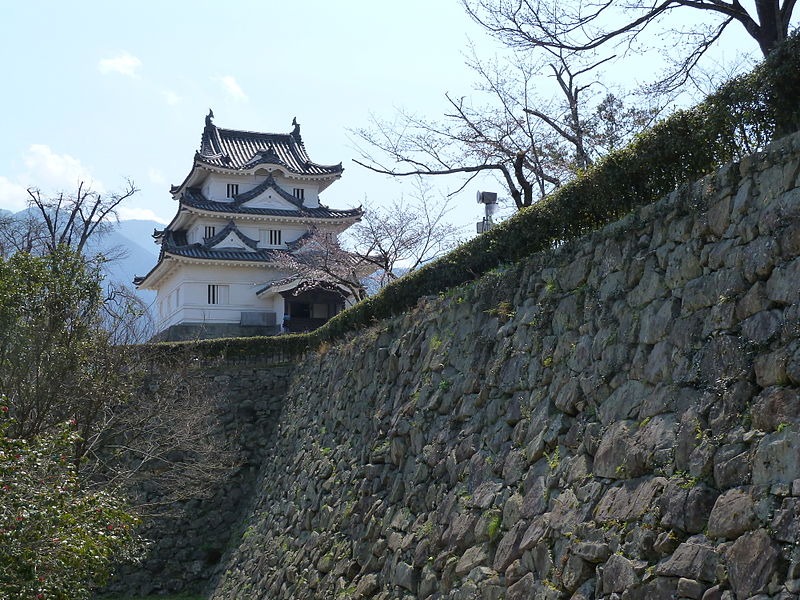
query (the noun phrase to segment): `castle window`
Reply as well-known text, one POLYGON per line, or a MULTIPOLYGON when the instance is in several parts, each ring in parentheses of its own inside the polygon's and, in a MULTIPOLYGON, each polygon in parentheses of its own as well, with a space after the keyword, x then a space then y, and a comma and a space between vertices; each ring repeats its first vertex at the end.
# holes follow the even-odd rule
POLYGON ((213 237, 216 233, 216 227, 214 226, 205 226, 205 233, 204 238, 209 238, 213 237))
POLYGON ((295 198, 299 199, 300 200, 304 200, 304 191, 306 191, 302 188, 294 188, 293 190, 295 198))
POLYGON ((260 241, 262 246, 280 246, 282 243, 282 230, 265 230, 260 230, 260 241))
POLYGON ((228 304, 229 298, 229 285, 209 284, 208 287, 208 304, 214 304, 218 305, 223 304, 228 304))
POLYGON ((226 192, 226 196, 229 198, 233 198, 234 196, 238 195, 239 191, 239 185, 237 184, 227 184, 226 192))

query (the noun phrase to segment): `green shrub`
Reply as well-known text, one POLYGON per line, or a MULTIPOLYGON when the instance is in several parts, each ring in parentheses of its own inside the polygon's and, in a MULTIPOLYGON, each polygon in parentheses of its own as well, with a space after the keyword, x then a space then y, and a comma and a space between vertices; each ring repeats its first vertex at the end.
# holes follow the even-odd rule
MULTIPOLYGON (((337 315, 319 329, 309 334, 259 338, 219 339, 192 343, 198 352, 207 356, 242 358, 250 356, 291 357, 411 308, 424 296, 434 295, 477 278, 501 264, 514 262, 590 232, 618 219, 637 207, 649 204, 682 184, 713 172, 725 163, 752 152, 778 136, 800 129, 800 105, 797 101, 797 92, 800 88, 800 36, 794 35, 750 73, 734 79, 692 109, 679 111, 638 136, 630 145, 609 155, 577 179, 561 187, 542 201, 517 213, 513 217, 462 245, 447 255, 393 282, 374 295, 337 315)), ((179 345, 161 344, 167 348, 179 345)))
MULTIPOLYGON (((0 566, 0 598, 11 600, 77 600, 89 598, 91 588, 103 584, 110 575, 112 566, 121 560, 136 559, 143 548, 135 531, 136 519, 127 512, 122 499, 111 493, 87 488, 78 478, 75 465, 67 458, 78 438, 70 425, 64 425, 57 433, 41 435, 31 440, 7 437, 12 421, 0 415, 0 566)), ((0 414, 7 415, 7 408, 2 405, 0 414)))

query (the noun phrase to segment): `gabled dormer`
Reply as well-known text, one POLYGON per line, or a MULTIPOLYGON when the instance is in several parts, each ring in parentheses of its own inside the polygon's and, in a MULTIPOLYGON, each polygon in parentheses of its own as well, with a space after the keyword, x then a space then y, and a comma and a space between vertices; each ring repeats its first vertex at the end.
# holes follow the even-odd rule
POLYGON ((239 194, 233 198, 233 202, 238 206, 256 208, 303 209, 304 205, 303 197, 302 199, 299 194, 290 193, 281 187, 277 182, 274 176, 270 174, 259 184, 248 191, 239 194))
POLYGON ((203 245, 206 249, 213 250, 222 250, 235 249, 253 252, 258 249, 258 241, 247 236, 235 224, 231 219, 224 228, 214 235, 203 240, 203 245))

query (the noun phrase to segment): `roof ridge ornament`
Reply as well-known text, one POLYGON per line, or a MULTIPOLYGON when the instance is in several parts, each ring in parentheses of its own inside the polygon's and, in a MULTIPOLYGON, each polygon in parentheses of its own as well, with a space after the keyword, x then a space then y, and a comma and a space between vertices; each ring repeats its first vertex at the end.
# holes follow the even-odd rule
POLYGON ((300 125, 297 121, 296 117, 294 117, 292 122, 293 128, 291 135, 298 143, 302 144, 302 141, 300 133, 300 125))
POLYGON ((226 160, 227 154, 223 151, 221 142, 217 128, 213 122, 214 114, 211 108, 205 118, 205 125, 201 139, 200 149, 198 153, 201 157, 207 158, 220 158, 226 165, 231 159, 226 160))

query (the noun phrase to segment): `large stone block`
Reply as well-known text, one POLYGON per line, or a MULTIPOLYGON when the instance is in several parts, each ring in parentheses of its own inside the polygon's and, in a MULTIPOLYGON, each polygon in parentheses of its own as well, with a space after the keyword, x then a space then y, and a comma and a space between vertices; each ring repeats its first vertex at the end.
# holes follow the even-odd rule
POLYGON ((726 552, 727 564, 731 587, 736 595, 737 600, 744 600, 759 593, 765 592, 772 575, 781 568, 778 550, 765 530, 762 529, 742 535, 726 552))
POLYGON ((800 478, 800 433, 788 429, 781 432, 776 432, 766 436, 759 442, 753 457, 752 472, 752 483, 756 485, 769 485, 775 483, 790 483, 796 479, 800 478))
POLYGON ((718 497, 711 511, 708 522, 708 537, 713 538, 721 538, 734 539, 743 533, 755 528, 758 522, 755 512, 755 506, 752 498, 746 490, 740 489, 732 489, 718 497))
POLYGON ((654 508, 654 501, 661 492, 666 484, 666 479, 659 477, 653 477, 625 482, 609 489, 602 497, 595 510, 595 518, 598 522, 617 521, 627 521, 640 518, 646 513, 654 508))
POLYGON ((713 546, 702 536, 695 536, 678 546, 672 555, 656 567, 656 573, 664 576, 683 577, 691 579, 713 582, 716 577, 716 568, 721 558, 713 546))

